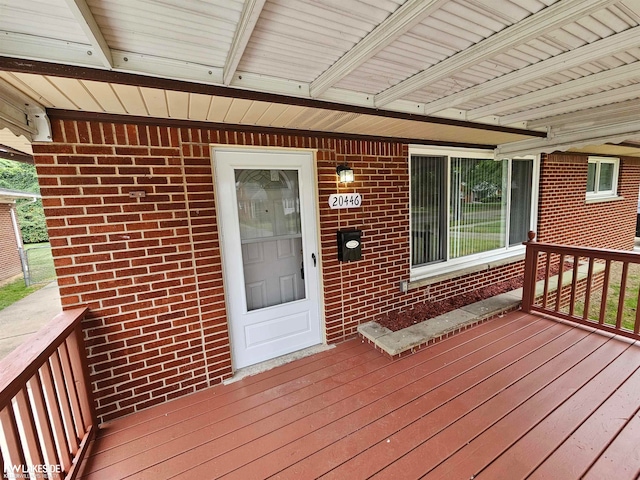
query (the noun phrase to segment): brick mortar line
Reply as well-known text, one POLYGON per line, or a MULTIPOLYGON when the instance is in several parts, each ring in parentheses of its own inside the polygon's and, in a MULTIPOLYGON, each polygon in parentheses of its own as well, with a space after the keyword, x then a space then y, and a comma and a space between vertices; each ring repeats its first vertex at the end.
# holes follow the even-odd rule
MULTIPOLYGON (((177 134, 178 140, 179 157, 181 161, 182 179, 185 198, 188 228, 188 236, 190 240, 191 247, 191 260, 193 273, 195 280, 194 286, 197 300, 197 308, 200 330, 200 338, 204 364, 205 374, 205 381, 208 388, 211 388, 213 384, 210 377, 211 376, 209 360, 207 353, 205 337, 205 327, 203 323, 203 316, 202 301, 203 297, 198 279, 198 264, 196 254, 194 235, 194 228, 190 205, 191 205, 189 189, 190 185, 187 180, 187 176, 184 146, 181 134, 177 134)), ((215 218, 217 225, 217 209, 216 215, 210 218, 215 218)), ((213 175, 211 181, 215 182, 213 175)), ((192 153, 192 147, 188 150, 192 153)), ((214 169, 211 169, 212 174, 214 169)), ((190 136, 192 132, 189 131, 190 136)))

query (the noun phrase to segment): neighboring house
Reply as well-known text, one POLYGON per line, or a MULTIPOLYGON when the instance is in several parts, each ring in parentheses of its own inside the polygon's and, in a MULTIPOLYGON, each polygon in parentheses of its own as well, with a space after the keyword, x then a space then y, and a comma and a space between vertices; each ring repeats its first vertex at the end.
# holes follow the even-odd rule
POLYGON ((23 198, 39 199, 41 195, 31 193, 7 189, 0 189, 0 266, 0 284, 7 281, 15 279, 23 274, 23 269, 21 257, 22 245, 22 240, 15 208, 15 200, 23 198))
POLYGON ((581 111, 588 106, 622 102, 638 94, 619 87, 636 78, 627 71, 635 58, 640 11, 602 3, 560 2, 547 8, 502 2, 509 13, 503 18, 500 7, 468 9, 451 0, 445 18, 461 14, 437 43, 427 33, 444 20, 429 15, 444 2, 407 2, 407 7, 426 10, 414 13, 416 32, 395 25, 407 11, 386 12, 392 3, 380 2, 358 21, 358 35, 352 35, 354 16, 347 5, 304 4, 304 21, 278 3, 267 1, 263 17, 258 10, 247 25, 230 9, 227 29, 202 28, 202 38, 214 29, 217 38, 199 41, 200 13, 157 9, 158 19, 131 7, 126 18, 149 21, 145 31, 157 43, 135 44, 121 16, 104 7, 95 18, 85 8, 80 27, 62 6, 55 13, 74 28, 65 43, 56 41, 45 12, 33 10, 24 19, 25 30, 0 50, 1 85, 18 115, 2 124, 31 137, 63 307, 89 306, 84 328, 98 413, 102 422, 224 381, 240 368, 316 344, 341 342, 355 335, 359 324, 428 300, 441 300, 522 275, 526 232, 536 230, 540 241, 622 249, 633 248, 640 168, 639 128, 631 128, 636 109, 616 104, 612 113, 581 111), (339 261, 338 232, 361 231, 361 260, 339 261), (598 34, 580 36, 586 29, 578 20, 600 12, 598 34), (51 50, 25 51, 20 35, 51 45, 51 50), (481 36, 464 26, 481 12, 487 18, 481 36), (336 171, 340 165, 353 170, 354 182, 341 182, 336 171), (191 43, 167 34, 187 26, 191 43), (219 68, 195 66, 214 55, 219 68), (590 73, 602 70, 602 85, 594 87, 590 73), (613 92, 620 96, 609 102, 590 96, 613 92), (595 69, 590 52, 604 59, 595 69), (276 45, 268 42, 285 34, 288 40, 276 45), (99 32, 99 24, 110 32, 107 42, 99 32), (329 29, 344 16, 345 28, 329 29), (380 31, 395 37, 378 42, 380 31), (585 108, 575 100, 584 95, 585 108))

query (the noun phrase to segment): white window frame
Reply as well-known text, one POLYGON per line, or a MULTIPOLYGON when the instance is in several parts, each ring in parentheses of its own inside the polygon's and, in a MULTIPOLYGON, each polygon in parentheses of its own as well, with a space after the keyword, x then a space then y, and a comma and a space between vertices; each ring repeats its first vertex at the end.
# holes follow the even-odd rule
POLYGON ((586 200, 595 200, 611 198, 617 198, 618 185, 619 175, 620 159, 613 157, 596 157, 590 156, 588 159, 588 164, 596 164, 596 172, 594 182, 595 191, 586 191, 586 200), (599 191, 598 187, 599 187, 601 165, 604 163, 614 165, 612 184, 612 189, 599 191))
MULTIPOLYGON (((509 236, 511 199, 509 194, 507 205, 507 210, 505 230, 505 247, 447 260, 431 264, 414 267, 410 267, 410 281, 417 281, 443 275, 447 275, 454 272, 484 265, 488 267, 512 258, 524 255, 525 251, 525 245, 509 246, 508 240, 509 236)), ((486 159, 493 158, 493 151, 478 149, 441 148, 435 149, 418 146, 409 146, 409 163, 413 155, 420 156, 447 156, 447 183, 449 182, 450 168, 450 157, 456 157, 486 159)), ((537 229, 540 164, 540 159, 539 155, 517 157, 509 160, 533 160, 531 208, 530 231, 537 229)), ((507 186, 511 184, 512 169, 508 168, 507 186)), ((447 188, 446 206, 450 204, 450 189, 447 188)), ((410 226, 412 232, 412 221, 411 208, 409 208, 410 226)), ((413 251, 412 239, 410 234, 410 252, 413 251)), ((410 183, 410 199, 411 197, 411 181, 410 183)))

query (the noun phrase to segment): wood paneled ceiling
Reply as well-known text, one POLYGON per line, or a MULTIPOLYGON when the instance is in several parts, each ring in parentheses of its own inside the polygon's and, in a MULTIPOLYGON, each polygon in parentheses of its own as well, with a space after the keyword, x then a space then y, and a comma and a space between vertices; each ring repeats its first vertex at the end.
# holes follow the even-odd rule
POLYGON ((496 155, 507 156, 572 149, 636 155, 640 126, 635 114, 640 103, 640 0, 163 0, 0 0, 0 121, 14 133, 38 141, 44 140, 42 118, 46 108, 320 132, 392 137, 425 142, 498 146, 496 155), (32 122, 21 126, 20 111, 32 122))

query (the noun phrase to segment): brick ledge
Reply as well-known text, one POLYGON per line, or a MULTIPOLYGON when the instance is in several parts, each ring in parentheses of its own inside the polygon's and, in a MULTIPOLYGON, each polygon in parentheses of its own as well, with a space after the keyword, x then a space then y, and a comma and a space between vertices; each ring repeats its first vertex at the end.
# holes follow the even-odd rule
POLYGON ((413 353, 421 348, 428 346, 487 320, 516 309, 520 307, 522 295, 522 288, 471 304, 395 332, 372 321, 362 324, 358 328, 358 334, 362 339, 381 352, 394 359, 413 353))
MULTIPOLYGON (((358 325, 358 335, 377 350, 394 359, 410 354, 424 347, 428 346, 497 316, 520 308, 522 299, 522 287, 460 308, 395 332, 373 321, 358 325)), ((583 264, 578 267, 578 281, 586 278, 588 271, 588 265, 583 264)), ((573 271, 569 270, 563 273, 563 287, 572 283, 573 271)), ((549 294, 557 289, 557 275, 549 278, 549 294)), ((536 298, 544 293, 544 280, 536 282, 536 298)), ((604 270, 604 265, 595 264, 593 273, 598 273, 604 270)))

